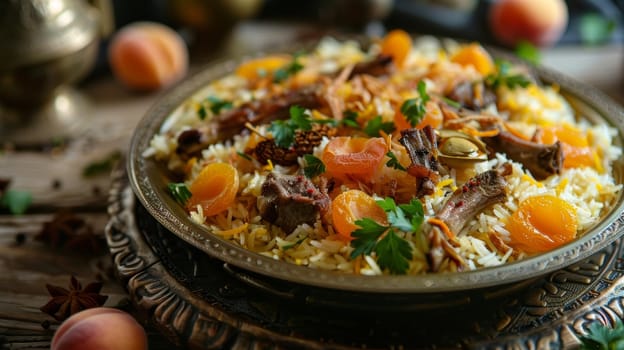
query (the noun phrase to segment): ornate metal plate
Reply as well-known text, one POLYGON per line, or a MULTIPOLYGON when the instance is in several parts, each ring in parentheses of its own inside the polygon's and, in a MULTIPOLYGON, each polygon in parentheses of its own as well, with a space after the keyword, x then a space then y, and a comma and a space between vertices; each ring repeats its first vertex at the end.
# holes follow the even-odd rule
POLYGON ((448 293, 432 296, 413 294, 397 295, 371 294, 316 288, 267 278, 237 269, 198 250, 167 230, 138 202, 129 186, 125 172, 120 170, 115 173, 109 201, 110 220, 106 232, 108 244, 120 279, 138 310, 175 344, 192 349, 312 349, 391 348, 566 349, 578 344, 578 336, 584 334, 589 324, 596 321, 611 325, 624 316, 624 245, 620 239, 584 260, 530 282, 516 285, 501 291, 487 291, 482 294, 458 297, 448 293))
MULTIPOLYGON (((188 213, 168 194, 167 185, 170 180, 163 165, 150 158, 142 157, 143 153, 168 116, 186 100, 207 84, 233 70, 244 58, 212 64, 206 69, 182 83, 160 99, 148 112, 136 128, 130 147, 128 165, 130 182, 140 202, 154 219, 183 240, 213 257, 237 267, 273 278, 277 278, 313 287, 339 289, 344 291, 393 294, 416 293, 434 295, 440 293, 480 293, 479 290, 488 289, 492 291, 520 281, 526 281, 560 269, 586 258, 609 245, 624 233, 624 194, 620 192, 610 211, 593 227, 581 237, 551 251, 508 264, 447 275, 429 274, 418 276, 393 275, 363 276, 352 274, 340 274, 320 269, 314 269, 274 259, 258 254, 213 234, 209 228, 197 224, 190 219, 188 213)), ((613 143, 621 147, 624 137, 624 112, 622 108, 594 88, 547 69, 536 68, 535 73, 544 82, 557 84, 577 111, 591 120, 601 120, 608 123, 618 131, 613 143)), ((624 157, 620 157, 613 166, 617 183, 624 183, 624 157)), ((295 52, 296 48, 291 47, 283 51, 295 52)))

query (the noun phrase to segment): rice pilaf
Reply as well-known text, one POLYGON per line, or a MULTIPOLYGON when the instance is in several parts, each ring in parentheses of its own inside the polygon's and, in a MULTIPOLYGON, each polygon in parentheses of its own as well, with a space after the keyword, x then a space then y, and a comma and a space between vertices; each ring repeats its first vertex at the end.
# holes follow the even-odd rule
POLYGON ((163 162, 189 193, 181 199, 194 223, 206 226, 215 235, 270 258, 308 267, 366 275, 452 272, 500 265, 553 249, 582 235, 607 213, 622 187, 611 176, 611 164, 622 152, 610 142, 617 132, 606 124, 593 124, 577 115, 555 86, 546 86, 536 81, 524 67, 493 60, 479 44, 463 44, 426 37, 411 39, 407 47, 389 43, 386 36, 364 50, 357 42, 324 38, 312 51, 290 55, 271 55, 245 61, 235 71, 203 87, 170 115, 143 155, 163 162), (210 164, 224 165, 210 174, 204 171, 210 164), (232 185, 231 195, 222 193, 232 185), (231 167, 234 176, 225 177, 231 167))

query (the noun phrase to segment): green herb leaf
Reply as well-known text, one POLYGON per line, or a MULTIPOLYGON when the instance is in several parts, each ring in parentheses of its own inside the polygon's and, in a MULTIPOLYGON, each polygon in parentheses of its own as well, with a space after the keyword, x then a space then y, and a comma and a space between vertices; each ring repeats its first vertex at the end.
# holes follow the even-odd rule
POLYGON ((377 204, 384 209, 387 214, 388 221, 391 226, 405 232, 412 232, 412 224, 403 211, 400 207, 397 207, 393 199, 388 197, 383 200, 376 201, 377 204))
POLYGON ((387 197, 386 199, 375 201, 387 214, 388 221, 390 225, 386 226, 381 225, 369 218, 365 218, 361 220, 356 220, 355 224, 360 227, 351 234, 355 239, 351 241, 351 245, 354 249, 351 255, 351 259, 361 255, 369 255, 374 251, 377 255, 377 261, 380 267, 384 269, 388 269, 391 273, 396 274, 405 273, 409 267, 409 261, 412 257, 412 248, 408 241, 400 237, 395 230, 396 229, 406 232, 418 232, 424 219, 424 213, 421 202, 417 200, 413 200, 408 204, 404 204, 397 206, 395 202, 392 198, 387 197))
POLYGON ((426 83, 421 80, 418 84, 417 89, 419 93, 420 97, 406 100, 401 106, 400 110, 412 127, 416 126, 420 122, 424 116, 426 112, 425 106, 427 102, 430 98, 426 90, 426 83))
POLYGON ((205 120, 206 116, 207 116, 207 112, 206 108, 203 104, 199 106, 197 110, 197 113, 200 120, 205 120))
POLYGON ((624 323, 619 318, 613 328, 608 327, 599 322, 592 323, 588 328, 588 334, 580 337, 581 345, 580 350, 601 350, 624 349, 624 323))
MULTIPOLYGON (((215 96, 210 96, 206 99, 210 104, 210 109, 214 115, 218 114, 224 109, 228 109, 232 108, 233 105, 231 101, 227 101, 219 98, 215 96)), ((199 117, 203 120, 203 118, 199 117)))
POLYGON ((386 166, 399 170, 404 171, 406 171, 406 168, 403 167, 398 160, 395 154, 391 151, 390 151, 386 154, 390 159, 386 162, 386 166))
POLYGON ((84 167, 82 173, 83 177, 92 177, 103 174, 109 174, 112 170, 117 162, 121 159, 121 152, 117 151, 114 151, 104 159, 98 160, 91 163, 84 167))
POLYGON ((497 68, 497 73, 491 74, 485 78, 485 83, 495 89, 501 86, 506 86, 511 89, 515 89, 517 87, 522 87, 524 88, 531 84, 531 81, 526 76, 519 74, 510 74, 511 67, 511 63, 507 61, 502 60, 498 60, 496 64, 497 68))
POLYGON ((463 106, 458 102, 456 101, 446 97, 443 97, 443 100, 450 106, 457 109, 461 108, 463 106))
POLYGON ((616 24, 614 20, 606 18, 596 13, 589 13, 581 16, 579 27, 579 30, 582 42, 586 44, 593 45, 604 43, 610 38, 615 28, 616 24))
POLYGON ((276 145, 283 148, 288 148, 293 144, 295 137, 295 132, 297 129, 304 130, 310 130, 312 127, 312 122, 305 113, 305 108, 294 105, 289 108, 290 119, 273 121, 268 129, 272 132, 276 145))
POLYGON ((292 105, 289 110, 291 120, 294 126, 295 127, 302 130, 310 130, 312 127, 312 123, 308 116, 305 113, 306 109, 296 105, 292 105))
POLYGON ((354 259, 361 255, 370 255, 375 247, 379 238, 388 228, 388 227, 379 224, 375 221, 369 218, 365 218, 360 220, 356 220, 355 223, 359 228, 352 232, 351 236, 355 239, 351 240, 351 245, 354 249, 351 254, 351 258, 354 259))
POLYGON ((277 146, 287 148, 291 146, 294 141, 295 131, 291 124, 287 121, 278 120, 273 122, 268 129, 273 133, 273 137, 277 146))
POLYGON ((424 211, 421 202, 414 198, 409 204, 402 204, 397 206, 393 199, 389 197, 385 198, 386 199, 375 201, 387 214, 389 224, 393 227, 405 232, 418 232, 424 219, 424 211))
POLYGON ((303 170, 306 177, 311 178, 315 177, 325 172, 326 168, 322 160, 318 158, 311 154, 307 154, 303 156, 306 163, 306 165, 303 170))
POLYGON ((515 52, 517 56, 535 65, 539 64, 541 60, 540 52, 538 48, 531 43, 525 40, 519 42, 515 49, 515 52))
POLYGON ((32 202, 32 193, 25 191, 21 191, 9 189, 10 190, 6 190, 0 199, 0 205, 4 207, 8 208, 9 212, 14 215, 20 215, 26 212, 26 211, 32 202))
POLYGON ((273 73, 273 80, 275 83, 279 83, 287 79, 288 77, 293 75, 302 70, 304 67, 299 61, 299 57, 302 53, 298 53, 293 56, 293 61, 285 66, 278 69, 273 73))
POLYGON ((410 222, 412 226, 411 228, 412 232, 418 232, 421 226, 424 221, 424 210, 421 202, 417 199, 413 199, 407 204, 402 204, 398 206, 406 215, 410 222))
POLYGON ((243 152, 239 151, 236 151, 237 155, 244 159, 249 160, 247 161, 252 161, 253 159, 247 154, 243 152))
POLYGON ((184 206, 188 200, 189 200, 192 195, 188 188, 187 187, 184 183, 169 183, 168 188, 171 194, 176 201, 180 204, 184 206))
POLYGON ((390 133, 394 131, 395 127, 394 122, 383 122, 382 116, 378 115, 369 121, 364 128, 364 132, 371 137, 375 137, 380 136, 380 132, 382 130, 386 133, 390 133))
POLYGON ((290 244, 287 244, 283 246, 281 246, 282 251, 285 251, 295 247, 296 246, 300 244, 307 239, 307 236, 305 236, 299 239, 295 242, 290 244))
POLYGON ((360 126, 357 121, 358 115, 358 113, 354 111, 348 110, 343 113, 343 118, 341 122, 344 125, 354 128, 359 128, 360 126))
POLYGON ((390 230, 387 235, 378 242, 375 250, 378 256, 377 261, 381 269, 388 269, 393 274, 402 274, 406 273, 409 267, 409 262, 412 258, 412 249, 408 242, 397 235, 394 230, 390 230))

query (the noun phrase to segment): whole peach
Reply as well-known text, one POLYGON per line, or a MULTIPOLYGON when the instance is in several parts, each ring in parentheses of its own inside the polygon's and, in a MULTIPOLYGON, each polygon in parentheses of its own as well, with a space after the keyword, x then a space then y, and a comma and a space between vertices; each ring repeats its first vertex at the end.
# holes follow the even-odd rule
POLYGON ((501 43, 511 46, 516 46, 519 42, 524 40, 541 47, 550 46, 558 41, 566 28, 568 17, 567 7, 564 0, 498 0, 493 3, 489 13, 489 21, 491 30, 494 35, 501 43))
POLYGON ((108 51, 109 62, 113 73, 117 79, 131 88, 139 90, 153 90, 173 84, 186 74, 188 67, 188 50, 184 41, 174 30, 162 24, 149 22, 138 22, 126 26, 116 33, 111 42, 108 51))
POLYGON ((51 350, 74 350, 79 349, 102 350, 143 350, 147 349, 147 339, 144 329, 139 325, 137 321, 128 314, 118 310, 110 308, 91 308, 74 315, 65 321, 58 329, 54 335, 51 346, 51 350))

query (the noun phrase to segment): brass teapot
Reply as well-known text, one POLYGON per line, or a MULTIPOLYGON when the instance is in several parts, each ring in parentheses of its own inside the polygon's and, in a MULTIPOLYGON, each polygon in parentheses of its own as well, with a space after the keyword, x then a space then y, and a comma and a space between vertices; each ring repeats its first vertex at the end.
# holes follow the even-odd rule
POLYGON ((84 76, 93 68, 98 51, 101 25, 99 12, 83 0, 1 0, 0 5, 0 85, 0 142, 35 143, 48 139, 55 138, 70 132, 78 124, 87 104, 70 86, 84 76))

